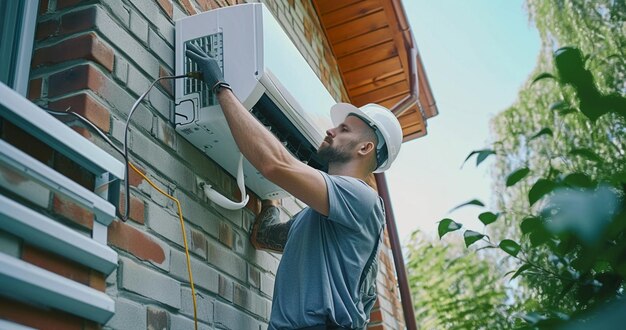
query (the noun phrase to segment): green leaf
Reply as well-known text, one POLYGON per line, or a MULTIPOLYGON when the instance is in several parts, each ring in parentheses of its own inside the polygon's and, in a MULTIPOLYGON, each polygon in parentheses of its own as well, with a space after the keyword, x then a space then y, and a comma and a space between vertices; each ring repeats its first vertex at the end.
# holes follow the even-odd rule
POLYGON ((492 150, 490 149, 486 149, 481 151, 480 151, 477 157, 476 162, 476 166, 480 165, 488 156, 497 154, 492 150))
POLYGON ((553 181, 545 179, 538 179, 531 189, 528 194, 530 206, 534 204, 544 196, 552 191, 556 188, 556 184, 553 181))
POLYGON ((478 154, 477 158, 476 165, 477 166, 485 160, 488 156, 492 154, 496 154, 494 150, 488 149, 483 149, 481 150, 475 150, 470 153, 466 158, 463 163, 461 167, 474 155, 478 154))
POLYGON ((568 175, 563 179, 564 183, 574 187, 589 188, 594 186, 594 184, 590 177, 583 173, 573 173, 568 175))
POLYGON ((480 201, 476 199, 470 201, 457 206, 450 210, 449 212, 451 212, 465 206, 472 205, 474 205, 484 207, 485 205, 480 201))
POLYGON ((536 312, 531 312, 521 316, 522 320, 523 319, 530 324, 533 325, 543 320, 545 320, 548 318, 547 317, 543 315, 536 312))
POLYGON ((576 112, 576 109, 570 108, 566 108, 564 109, 558 110, 558 113, 563 116, 568 114, 576 112))
POLYGON ((516 257, 519 252, 521 248, 519 244, 512 240, 507 239, 500 241, 499 247, 504 251, 514 257, 516 257))
POLYGON ((557 101, 553 103, 549 106, 549 110, 552 110, 550 111, 565 109, 569 107, 569 104, 562 100, 561 101, 557 101))
POLYGON ((545 243, 549 240, 550 237, 546 231, 542 228, 540 229, 535 231, 531 233, 530 233, 529 237, 530 239, 531 245, 535 247, 541 245, 545 243))
POLYGON ((537 133, 530 138, 529 141, 531 141, 543 135, 548 135, 553 136, 553 133, 551 129, 546 127, 542 129, 537 133))
POLYGON ((590 160, 597 162, 601 162, 601 158, 595 153, 589 149, 587 148, 575 148, 570 151, 571 156, 572 155, 576 155, 581 156, 590 160))
POLYGON ((547 78, 554 79, 556 80, 555 76, 550 73, 545 72, 540 74, 534 78, 531 84, 532 85, 539 81, 547 78))
POLYGON ((464 233, 464 240, 467 248, 471 245, 486 236, 484 235, 479 233, 471 230, 466 230, 464 233))
POLYGON ((542 226, 540 219, 537 217, 527 217, 521 222, 520 226, 523 234, 527 234, 535 231, 542 226))
POLYGON ((478 217, 479 219, 484 225, 488 225, 496 221, 499 215, 500 214, 495 214, 491 212, 483 212, 485 213, 481 213, 478 217))
POLYGON ((512 173, 507 177, 506 182, 506 187, 509 187, 514 185, 521 180, 527 175, 530 173, 530 169, 526 167, 517 170, 512 173))
POLYGON ((526 270, 527 270, 532 267, 530 264, 524 264, 519 268, 511 278, 511 280, 512 280, 519 276, 523 272, 526 270))
POLYGON ((438 229, 440 240, 446 233, 450 232, 455 231, 461 228, 462 226, 461 224, 457 223, 451 219, 447 218, 445 218, 439 222, 438 229))

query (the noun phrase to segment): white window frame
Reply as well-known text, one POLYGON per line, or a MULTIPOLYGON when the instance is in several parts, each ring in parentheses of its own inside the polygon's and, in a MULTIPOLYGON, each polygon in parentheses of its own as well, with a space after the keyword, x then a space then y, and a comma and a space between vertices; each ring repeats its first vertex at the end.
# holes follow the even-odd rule
MULTIPOLYGON (((39 0, 3 0, 6 1, 19 1, 18 6, 22 7, 18 14, 17 20, 22 22, 20 29, 16 34, 16 39, 17 45, 12 49, 15 54, 15 64, 13 68, 4 68, 13 71, 13 79, 6 84, 22 95, 26 96, 28 86, 30 71, 30 66, 32 57, 35 31, 37 19, 37 15, 39 4, 39 0)), ((7 12, 0 13, 0 17, 5 21, 4 17, 8 14, 13 14, 7 12)), ((0 54, 0 56, 6 56, 9 54, 0 54)))

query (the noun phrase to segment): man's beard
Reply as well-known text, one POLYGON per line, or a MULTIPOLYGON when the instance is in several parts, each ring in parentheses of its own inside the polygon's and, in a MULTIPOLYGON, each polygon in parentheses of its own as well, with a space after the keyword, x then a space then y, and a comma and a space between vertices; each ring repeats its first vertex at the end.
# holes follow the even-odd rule
POLYGON ((333 163, 346 163, 352 159, 351 150, 356 146, 358 142, 353 141, 342 147, 334 147, 330 144, 326 146, 322 145, 319 149, 317 153, 321 162, 326 165, 333 163))

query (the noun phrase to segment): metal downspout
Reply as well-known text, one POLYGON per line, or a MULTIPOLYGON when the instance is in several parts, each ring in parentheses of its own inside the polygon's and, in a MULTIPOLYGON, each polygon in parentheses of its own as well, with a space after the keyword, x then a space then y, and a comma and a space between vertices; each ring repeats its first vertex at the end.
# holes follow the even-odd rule
POLYGON ((405 322, 408 330, 415 330, 417 329, 415 316, 408 282, 408 278, 403 259, 400 242, 398 236, 396 225, 386 178, 384 173, 376 173, 375 178, 379 194, 383 200, 385 209, 387 229, 390 242, 397 275, 401 300, 405 322))

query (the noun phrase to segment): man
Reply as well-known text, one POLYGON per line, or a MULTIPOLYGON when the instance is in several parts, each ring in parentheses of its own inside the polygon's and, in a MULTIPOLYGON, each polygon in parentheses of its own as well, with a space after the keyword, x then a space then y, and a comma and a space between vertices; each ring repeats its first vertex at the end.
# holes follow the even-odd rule
POLYGON ((402 141, 402 132, 399 122, 386 108, 372 104, 359 108, 342 102, 331 107, 331 119, 336 127, 328 130, 317 154, 328 164, 328 174, 317 170, 301 162, 289 153, 287 149, 249 113, 230 90, 216 61, 195 45, 188 45, 186 55, 197 64, 203 74, 203 79, 216 94, 234 138, 241 152, 262 175, 308 205, 289 222, 282 224, 278 222, 278 211, 272 202, 264 202, 264 207, 254 226, 251 241, 255 247, 284 253, 277 271, 269 329, 361 329, 366 326, 376 295, 374 283, 377 271, 376 254, 384 223, 384 212, 382 202, 375 191, 364 182, 371 173, 385 171, 396 158, 402 141))

